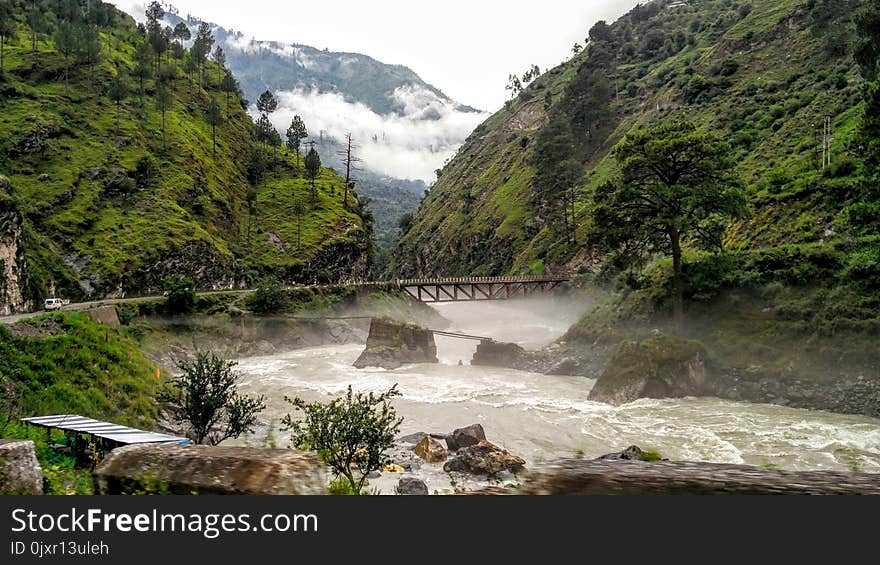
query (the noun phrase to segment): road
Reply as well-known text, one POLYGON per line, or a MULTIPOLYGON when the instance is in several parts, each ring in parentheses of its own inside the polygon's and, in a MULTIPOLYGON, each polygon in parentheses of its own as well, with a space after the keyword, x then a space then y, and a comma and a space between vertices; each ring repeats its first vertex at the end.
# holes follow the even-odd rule
MULTIPOLYGON (((115 299, 104 299, 90 302, 72 303, 61 308, 61 311, 80 311, 110 305, 119 305, 162 301, 166 298, 162 296, 152 296, 148 297, 127 298, 115 299)), ((24 313, 4 317, 0 317, 0 324, 10 325, 20 321, 37 317, 47 312, 41 310, 36 312, 24 313)), ((199 297, 223 294, 246 294, 254 292, 253 290, 234 290, 230 291, 212 291, 196 293, 199 297)))

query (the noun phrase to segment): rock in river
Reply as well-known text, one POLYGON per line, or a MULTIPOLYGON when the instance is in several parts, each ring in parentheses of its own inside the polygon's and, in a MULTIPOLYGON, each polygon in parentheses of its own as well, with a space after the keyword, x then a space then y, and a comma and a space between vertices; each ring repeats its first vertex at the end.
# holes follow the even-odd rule
POLYGON ((480 440, 477 444, 460 449, 454 458, 448 461, 444 466, 444 472, 461 472, 480 475, 494 476, 505 471, 517 473, 523 469, 525 461, 521 458, 512 454, 506 450, 485 440, 480 440))
POLYGON ((396 369, 406 364, 425 363, 438 363, 437 351, 433 332, 416 326, 398 323, 391 320, 374 318, 371 323, 370 331, 365 350, 353 365, 357 368, 378 367, 389 369, 396 369))
POLYGON ((446 437, 446 442, 449 450, 454 451, 477 444, 480 441, 486 439, 485 432, 481 424, 473 424, 464 428, 456 429, 446 437))
POLYGON ((425 436, 418 444, 415 448, 415 453, 428 463, 438 463, 446 461, 447 457, 447 450, 439 441, 429 436, 425 436))
POLYGON ((624 342, 611 359, 589 395, 590 400, 617 405, 629 403, 641 398, 676 398, 690 396, 701 396, 706 394, 706 353, 701 343, 681 339, 663 334, 658 334, 641 342, 624 342))

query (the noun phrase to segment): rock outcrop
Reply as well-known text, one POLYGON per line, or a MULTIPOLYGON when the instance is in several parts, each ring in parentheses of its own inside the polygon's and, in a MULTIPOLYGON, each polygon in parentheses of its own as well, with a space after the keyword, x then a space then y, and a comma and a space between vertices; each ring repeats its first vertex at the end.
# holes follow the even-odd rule
POLYGON ((43 494, 43 479, 42 470, 36 457, 34 445, 32 441, 8 439, 0 439, 0 495, 36 495, 43 494))
POLYGON ((672 398, 704 395, 708 393, 706 386, 706 351, 699 342, 684 340, 663 334, 658 334, 641 342, 624 342, 611 359, 590 393, 590 400, 618 405, 632 402, 640 398, 672 398))
POLYGON ((5 178, 0 175, 0 316, 4 316, 27 310, 33 305, 25 296, 24 289, 26 285, 25 275, 26 271, 23 249, 21 245, 22 219, 21 214, 14 204, 6 195, 9 185, 5 178))
POLYGON ((456 429, 446 437, 447 446, 449 450, 454 451, 475 445, 482 440, 486 440, 485 430, 481 424, 473 424, 464 428, 456 429))
POLYGON ((506 450, 485 440, 480 440, 477 444, 458 450, 455 457, 447 462, 443 468, 445 472, 458 472, 493 477, 503 472, 519 473, 524 467, 526 462, 521 458, 512 454, 506 450))
POLYGON ((113 328, 119 328, 121 324, 118 315, 117 310, 115 306, 101 306, 101 307, 90 309, 84 313, 93 321, 98 324, 107 326, 113 328))
POLYGON ((471 364, 475 366, 505 367, 516 368, 520 366, 524 357, 526 356, 526 351, 520 346, 514 343, 509 343, 497 342, 493 340, 482 340, 479 344, 472 359, 471 364))
POLYGON ((365 350, 354 364, 355 368, 378 367, 389 369, 396 369, 406 364, 425 363, 438 363, 437 352, 433 332, 411 325, 403 324, 386 319, 373 318, 365 350))
POLYGON ((115 448, 94 473, 95 494, 133 494, 137 493, 176 494, 297 495, 319 495, 327 493, 327 468, 314 454, 287 449, 274 450, 243 447, 216 447, 148 444, 115 448))
POLYGON ((594 460, 564 460, 533 470, 525 479, 522 488, 509 491, 510 494, 543 495, 765 495, 880 494, 880 484, 876 474, 817 471, 804 472, 786 471, 741 465, 683 462, 654 462, 594 460))
POLYGON ((426 436, 415 446, 415 453, 425 461, 428 463, 439 463, 447 461, 447 450, 440 442, 430 436, 426 436))

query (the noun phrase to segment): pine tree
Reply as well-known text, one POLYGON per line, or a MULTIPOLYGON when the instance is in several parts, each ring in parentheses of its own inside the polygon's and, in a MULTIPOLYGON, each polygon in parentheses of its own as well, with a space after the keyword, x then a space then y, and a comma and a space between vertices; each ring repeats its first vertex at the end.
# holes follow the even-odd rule
POLYGON ((230 113, 230 102, 231 94, 238 91, 239 87, 238 83, 230 71, 226 70, 221 83, 221 88, 226 97, 226 109, 227 117, 230 113))
POLYGON ((300 152, 302 140, 308 137, 308 133, 305 123, 299 115, 295 115, 287 132, 287 147, 295 152, 298 171, 300 162, 300 152))
POLYGON ((128 97, 129 91, 128 86, 121 73, 117 72, 116 76, 112 79, 108 92, 108 97, 115 103, 116 109, 116 136, 119 137, 120 121, 120 112, 122 102, 128 97))
POLYGON ((311 184, 311 190, 312 202, 314 205, 317 201, 317 190, 315 181, 320 172, 321 164, 321 160, 319 155, 313 146, 308 153, 305 159, 305 166, 307 174, 311 184))
POLYGON ((212 152, 213 157, 216 157, 216 128, 222 121, 223 116, 220 107, 214 99, 213 96, 207 111, 207 119, 212 128, 212 143, 213 147, 212 152))
POLYGON ((74 24, 68 21, 61 21, 58 25, 54 36, 55 48, 64 56, 65 66, 65 93, 68 93, 69 79, 69 74, 71 58, 79 51, 79 37, 74 24))
POLYGON ((162 120, 162 125, 163 147, 167 149, 166 138, 166 112, 172 107, 173 101, 173 94, 166 84, 159 82, 156 93, 156 107, 161 112, 162 120))
POLYGON ((213 53, 212 58, 213 62, 218 66, 218 86, 222 86, 222 74, 225 69, 226 57, 222 47, 218 45, 215 49, 213 53))

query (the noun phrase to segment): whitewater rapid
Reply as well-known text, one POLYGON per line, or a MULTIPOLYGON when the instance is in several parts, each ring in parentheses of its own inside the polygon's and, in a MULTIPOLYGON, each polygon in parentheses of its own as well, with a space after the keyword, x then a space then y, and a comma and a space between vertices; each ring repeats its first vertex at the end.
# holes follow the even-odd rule
MULTIPOLYGON (((287 436, 278 429, 281 418, 292 411, 284 396, 326 401, 343 393, 350 384, 358 392, 383 392, 396 383, 402 395, 393 404, 404 419, 400 434, 419 432, 446 432, 474 423, 482 423, 489 439, 534 464, 562 457, 594 457, 634 445, 659 452, 669 459, 748 464, 796 470, 855 470, 880 473, 880 419, 707 398, 643 400, 617 407, 587 400, 594 381, 580 377, 549 376, 513 370, 468 366, 477 343, 437 337, 439 365, 412 365, 393 371, 377 369, 358 370, 351 367, 364 345, 330 346, 240 360, 243 392, 266 395, 268 408, 263 415, 264 424, 248 441, 252 443, 265 442, 269 426, 273 428, 272 439, 280 447, 287 446, 287 436)), ((581 312, 569 303, 536 302, 456 303, 436 307, 452 324, 451 330, 515 342, 527 348, 543 347, 562 335, 581 312)), ((436 468, 428 476, 435 485, 445 486, 436 468)))

